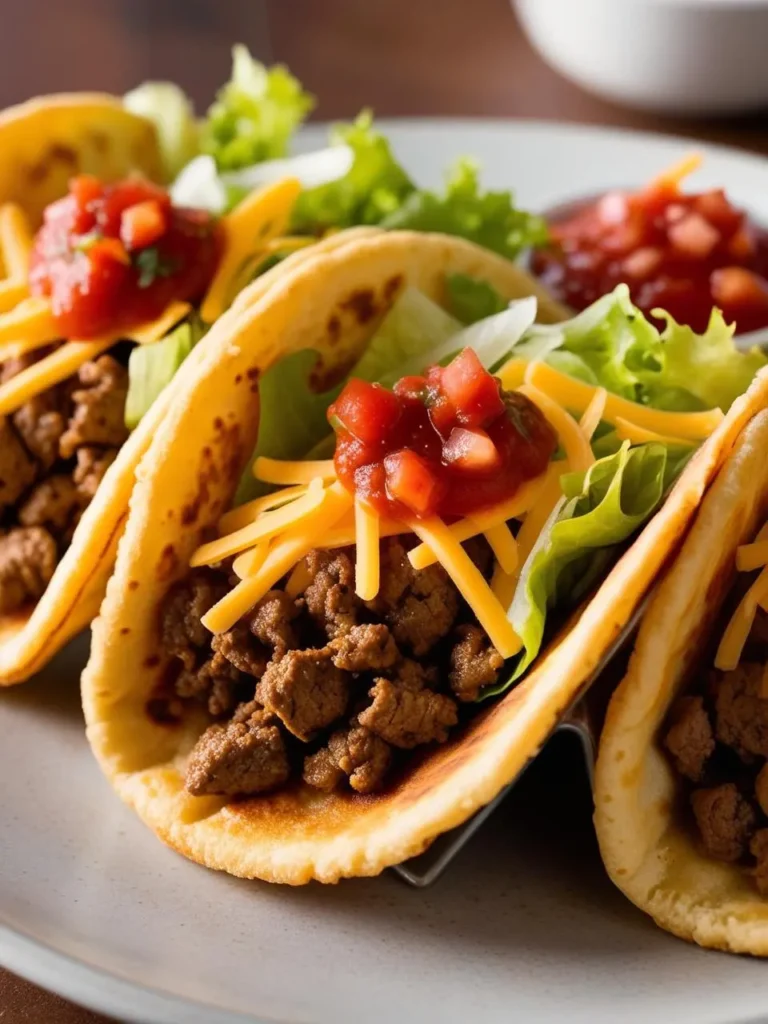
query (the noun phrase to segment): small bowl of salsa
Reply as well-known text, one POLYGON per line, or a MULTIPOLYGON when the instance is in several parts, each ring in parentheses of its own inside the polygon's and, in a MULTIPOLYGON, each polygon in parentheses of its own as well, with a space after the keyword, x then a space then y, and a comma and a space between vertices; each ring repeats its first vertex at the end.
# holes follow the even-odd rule
POLYGON ((698 332, 705 331, 713 305, 721 309, 727 321, 735 323, 737 335, 768 328, 768 231, 731 202, 722 188, 696 193, 681 191, 682 179, 699 165, 700 158, 693 155, 637 191, 616 190, 560 206, 547 215, 553 243, 531 255, 531 269, 555 298, 579 312, 623 281, 629 286, 633 302, 646 314, 660 307, 698 332))

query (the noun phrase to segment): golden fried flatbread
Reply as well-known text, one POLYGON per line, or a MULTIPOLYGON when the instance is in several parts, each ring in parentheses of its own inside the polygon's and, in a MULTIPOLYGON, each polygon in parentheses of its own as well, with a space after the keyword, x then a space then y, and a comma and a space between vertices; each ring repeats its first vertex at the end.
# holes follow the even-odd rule
POLYGON ((689 463, 664 505, 608 576, 595 597, 517 687, 478 714, 467 729, 443 747, 417 760, 391 791, 379 796, 324 794, 299 784, 274 795, 233 801, 218 797, 193 797, 184 790, 183 773, 186 756, 208 721, 191 715, 175 725, 158 724, 145 709, 167 666, 159 635, 158 607, 170 585, 186 574, 191 554, 231 501, 258 431, 258 378, 280 358, 307 347, 320 353, 318 378, 335 378, 352 363, 401 289, 410 285, 443 303, 445 273, 463 273, 487 280, 507 298, 523 293, 528 278, 510 264, 465 241, 444 236, 396 232, 357 239, 330 252, 313 254, 242 311, 206 348, 194 372, 186 375, 139 468, 126 529, 94 634, 91 658, 83 676, 83 699, 90 745, 118 793, 166 843, 198 862, 237 875, 293 884, 374 874, 424 850, 438 834, 460 824, 496 796, 538 750, 558 720, 589 681, 606 650, 625 625, 672 550, 680 542, 709 482, 729 453, 737 434, 768 398, 768 378, 760 376, 689 463))
POLYGON ((628 671, 611 700, 600 744, 595 783, 595 822, 603 860, 611 879, 636 905, 651 915, 666 930, 703 946, 768 957, 768 903, 759 896, 745 868, 713 860, 704 854, 684 816, 684 801, 680 800, 682 784, 660 742, 662 727, 671 704, 693 676, 715 630, 722 627, 721 609, 735 579, 735 548, 751 539, 768 514, 768 403, 764 394, 754 391, 760 409, 744 427, 731 454, 705 496, 686 541, 656 591, 640 629, 628 671))

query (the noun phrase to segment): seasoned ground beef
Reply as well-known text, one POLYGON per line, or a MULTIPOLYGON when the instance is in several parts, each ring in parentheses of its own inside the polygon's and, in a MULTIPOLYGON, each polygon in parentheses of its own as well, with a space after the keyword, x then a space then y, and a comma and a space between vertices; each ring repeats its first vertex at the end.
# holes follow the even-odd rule
POLYGON ((184 580, 174 584, 166 596, 161 609, 161 638, 164 651, 172 657, 178 658, 187 669, 193 669, 201 659, 201 654, 211 644, 211 635, 201 622, 202 617, 227 591, 226 579, 222 576, 206 570, 194 571, 184 580))
POLYGON ((691 796, 691 804, 706 852, 715 859, 731 862, 741 859, 747 851, 750 838, 755 829, 756 817, 752 808, 733 783, 726 783, 713 788, 694 790, 691 796))
POLYGON ((18 516, 20 523, 24 526, 44 526, 55 536, 61 540, 70 536, 82 510, 82 500, 72 476, 64 474, 57 474, 48 477, 34 487, 19 509, 18 516))
POLYGON ((768 897, 768 828, 763 828, 756 831, 750 842, 750 851, 756 862, 754 873, 755 884, 761 896, 768 897))
POLYGON ((282 653, 297 646, 298 640, 296 629, 291 625, 300 612, 295 603, 284 591, 272 590, 265 595, 248 616, 250 633, 262 644, 282 653))
POLYGON ((241 622, 228 631, 213 637, 211 643, 212 649, 226 659, 237 669, 258 679, 263 675, 270 658, 270 652, 255 639, 245 623, 241 622))
POLYGON ((50 471, 59 456, 60 439, 66 427, 66 420, 59 389, 51 389, 30 399, 13 414, 13 425, 28 451, 38 463, 43 471, 50 471))
POLYGON ((203 733, 190 754, 186 767, 185 784, 188 791, 194 795, 214 794, 233 795, 244 793, 261 793, 274 788, 287 780, 289 773, 288 760, 282 735, 274 717, 269 712, 250 704, 226 725, 213 724, 203 733))
POLYGON ((12 423, 8 418, 4 417, 0 419, 0 507, 14 505, 36 480, 39 470, 37 463, 27 451, 12 423))
MULTIPOLYGON (((5 614, 39 598, 52 574, 51 558, 54 566, 71 540, 75 528, 127 434, 123 420, 128 372, 110 356, 101 356, 97 361, 83 364, 77 377, 67 380, 30 399, 8 418, 0 418, 0 517, 7 536, 12 537, 13 556, 4 563, 12 568, 0 575, 0 608, 5 614), (32 560, 25 568, 21 562, 28 557, 32 560), (25 534, 25 528, 43 531, 25 534)), ((0 380, 6 382, 53 350, 45 348, 0 365, 0 380)))
POLYGON ((84 507, 92 500, 107 470, 118 454, 118 449, 102 449, 90 447, 78 448, 76 455, 76 466, 73 473, 73 479, 84 507))
POLYGON ((180 697, 193 699, 205 705, 210 714, 217 717, 234 710, 239 701, 241 675, 231 663, 218 652, 195 668, 182 668, 176 680, 176 694, 180 697))
POLYGON ((337 637, 329 643, 334 663, 337 668, 354 673, 382 670, 393 666, 400 658, 399 651, 387 626, 383 624, 363 624, 351 627, 348 632, 337 637))
POLYGON ((414 689, 401 683, 379 677, 370 691, 372 703, 358 715, 359 723, 393 746, 404 749, 410 749, 418 745, 434 742, 445 742, 450 728, 457 724, 458 718, 456 704, 451 698, 428 689, 414 689))
POLYGON ((308 613, 317 626, 323 630, 329 640, 348 632, 357 623, 361 607, 361 603, 354 593, 355 574, 353 561, 344 550, 335 551, 313 550, 305 560, 306 568, 311 580, 303 595, 308 613))
POLYGON ((724 673, 715 673, 712 684, 714 694, 716 731, 717 739, 733 749, 743 758, 754 756, 768 758, 768 701, 761 696, 763 669, 761 664, 745 662, 734 670, 724 673))
POLYGON ((383 544, 381 573, 383 582, 378 595, 368 606, 376 614, 382 617, 389 626, 397 643, 418 656, 426 655, 451 629, 459 609, 459 595, 442 566, 436 564, 417 572, 410 564, 406 551, 399 538, 393 538, 383 544))
MULTIPOLYGON (((768 697, 763 696, 763 663, 744 661, 735 670, 711 672, 702 692, 681 696, 671 707, 663 742, 675 770, 689 785, 691 807, 700 842, 707 854, 715 859, 749 866, 760 895, 768 896, 768 697)), ((757 653, 762 642, 753 632, 748 641, 748 648, 757 653)))
POLYGON ((256 689, 257 700, 281 719, 288 731, 302 740, 309 740, 318 730, 328 727, 344 714, 349 700, 349 676, 333 665, 330 649, 292 650, 270 663, 256 689))
POLYGON ((450 686, 457 698, 462 701, 475 701, 483 688, 497 682, 504 660, 491 644, 486 634, 480 627, 468 624, 459 627, 457 631, 458 641, 452 649, 450 660, 451 671, 449 677, 450 686))
POLYGON ((61 437, 59 448, 62 458, 70 458, 81 446, 119 447, 127 439, 128 431, 125 425, 124 413, 128 384, 128 371, 110 355, 103 355, 94 361, 86 363, 80 368, 78 376, 81 387, 72 392, 74 411, 69 419, 65 433, 61 437))
POLYGON ((0 614, 7 614, 39 599, 52 577, 57 564, 57 550, 55 541, 49 532, 42 527, 15 528, 0 537, 0 614))
MULTIPOLYGON (((190 792, 256 793, 275 784, 270 773, 264 782, 259 742, 267 746, 263 756, 271 766, 275 749, 280 748, 280 780, 287 776, 286 753, 311 742, 303 757, 303 779, 310 787, 327 792, 343 786, 363 795, 381 789, 403 753, 418 746, 445 742, 459 718, 457 700, 440 689, 450 683, 457 693, 472 694, 497 678, 502 661, 478 626, 467 621, 470 613, 440 565, 415 572, 399 539, 382 541, 381 596, 366 606, 354 593, 354 565, 348 549, 310 551, 301 566, 302 590, 295 598, 278 585, 229 631, 212 637, 202 626, 201 617, 231 586, 226 567, 195 570, 169 590, 160 612, 161 648, 180 664, 178 674, 163 700, 202 703, 214 717, 228 716, 236 702, 244 701, 230 722, 215 723, 201 739, 191 757, 187 780, 190 792), (247 764, 249 756, 257 762, 251 777, 247 764)), ((472 557, 487 570, 487 544, 482 540, 471 546, 472 557)))
POLYGON ((678 772, 694 782, 700 782, 703 778, 706 765, 715 749, 715 740, 710 720, 701 695, 680 697, 672 709, 671 724, 664 741, 665 746, 673 758, 673 762, 678 772))
POLYGON ((336 787, 343 776, 347 776, 352 789, 361 794, 371 793, 380 788, 391 761, 391 751, 387 743, 366 728, 353 723, 350 728, 333 733, 327 746, 305 760, 303 776, 304 781, 315 788, 328 791, 336 787))

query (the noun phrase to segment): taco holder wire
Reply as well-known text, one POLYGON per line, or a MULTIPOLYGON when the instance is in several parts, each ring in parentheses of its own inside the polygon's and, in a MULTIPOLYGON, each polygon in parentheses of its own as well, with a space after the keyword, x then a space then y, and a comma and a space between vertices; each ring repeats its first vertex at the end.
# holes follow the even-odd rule
MULTIPOLYGON (((437 838, 425 852, 392 868, 401 880, 417 889, 427 888, 439 880, 463 848, 477 833, 503 802, 541 750, 532 756, 515 778, 488 804, 461 826, 437 838)), ((593 780, 599 730, 599 716, 585 695, 603 674, 611 661, 625 646, 633 635, 649 599, 647 594, 609 647, 575 703, 567 710, 550 734, 546 742, 555 734, 570 734, 578 739, 591 787, 593 780)))

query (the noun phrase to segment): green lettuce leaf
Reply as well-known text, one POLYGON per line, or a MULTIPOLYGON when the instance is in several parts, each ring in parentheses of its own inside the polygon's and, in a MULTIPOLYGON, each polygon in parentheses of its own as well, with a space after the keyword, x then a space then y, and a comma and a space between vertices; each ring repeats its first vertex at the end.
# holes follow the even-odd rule
POLYGON ((285 156, 292 136, 314 105, 314 99, 302 89, 300 82, 283 66, 278 65, 268 69, 252 57, 244 45, 236 45, 233 49, 233 65, 231 79, 219 92, 202 126, 201 150, 213 156, 219 169, 224 171, 241 169, 266 160, 285 156))
POLYGON ((500 294, 489 282, 462 274, 448 274, 446 278, 446 288, 452 314, 465 324, 471 324, 503 310, 507 304, 500 294))
POLYGON ((572 319, 555 325, 533 325, 513 352, 516 357, 540 358, 573 377, 604 387, 612 393, 655 408, 676 411, 688 411, 719 406, 725 410, 748 386, 755 372, 768 363, 768 359, 761 351, 740 352, 733 341, 734 327, 726 325, 720 312, 714 309, 707 329, 702 335, 678 324, 666 313, 656 309, 653 315, 666 322, 662 332, 631 303, 628 286, 621 284, 572 319))
POLYGON ((342 385, 320 394, 310 388, 310 377, 319 357, 315 350, 301 350, 281 359, 261 376, 259 384, 259 427, 257 444, 239 485, 234 503, 238 505, 273 490, 271 486, 255 480, 250 468, 258 456, 292 460, 302 458, 321 440, 328 434, 327 408, 340 392, 342 385))
POLYGON ((319 234, 328 229, 380 223, 388 214, 400 207, 405 197, 414 191, 414 184, 393 155, 388 140, 374 128, 371 111, 364 110, 352 124, 336 124, 330 131, 330 145, 344 144, 353 151, 353 162, 347 174, 337 180, 302 191, 296 204, 293 217, 293 230, 304 233, 319 234))
POLYGON ((152 121, 155 125, 163 163, 165 181, 172 181, 183 167, 199 153, 200 138, 192 104, 187 96, 177 85, 167 82, 147 82, 127 93, 123 99, 124 106, 129 110, 152 121))
POLYGON ((129 384, 125 408, 125 424, 131 430, 135 428, 163 389, 172 379, 193 348, 203 336, 206 329, 197 316, 192 316, 187 320, 181 323, 159 342, 137 346, 131 351, 128 364, 129 384))
POLYGON ((482 193, 480 189, 477 164, 465 158, 458 160, 447 176, 445 191, 442 195, 426 190, 414 191, 400 206, 381 221, 385 228, 438 232, 463 237, 512 260, 525 248, 542 244, 548 240, 548 230, 544 218, 516 209, 510 191, 482 193))
POLYGON ((371 382, 378 382, 390 387, 402 376, 411 372, 419 372, 429 362, 428 353, 461 331, 462 324, 416 288, 406 288, 386 315, 351 374, 371 382), (419 368, 414 371, 408 368, 414 364, 419 368))
POLYGON ((637 376, 646 394, 648 403, 658 407, 669 408, 670 394, 690 392, 706 408, 720 407, 726 410, 736 397, 746 390, 755 373, 768 362, 766 355, 756 348, 744 353, 736 349, 733 339, 736 325, 727 325, 720 310, 713 308, 706 331, 699 336, 690 327, 678 324, 666 311, 655 309, 654 316, 664 320, 666 325, 659 339, 659 344, 653 353, 657 366, 638 369, 637 376))
POLYGON ((633 448, 626 441, 616 453, 593 464, 586 473, 565 474, 561 479, 565 497, 550 518, 523 568, 509 616, 525 647, 511 676, 503 682, 483 693, 483 697, 502 692, 523 674, 539 652, 544 636, 547 614, 550 609, 566 610, 584 596, 616 554, 616 546, 629 538, 656 510, 665 492, 668 454, 665 445, 649 444, 633 448))

